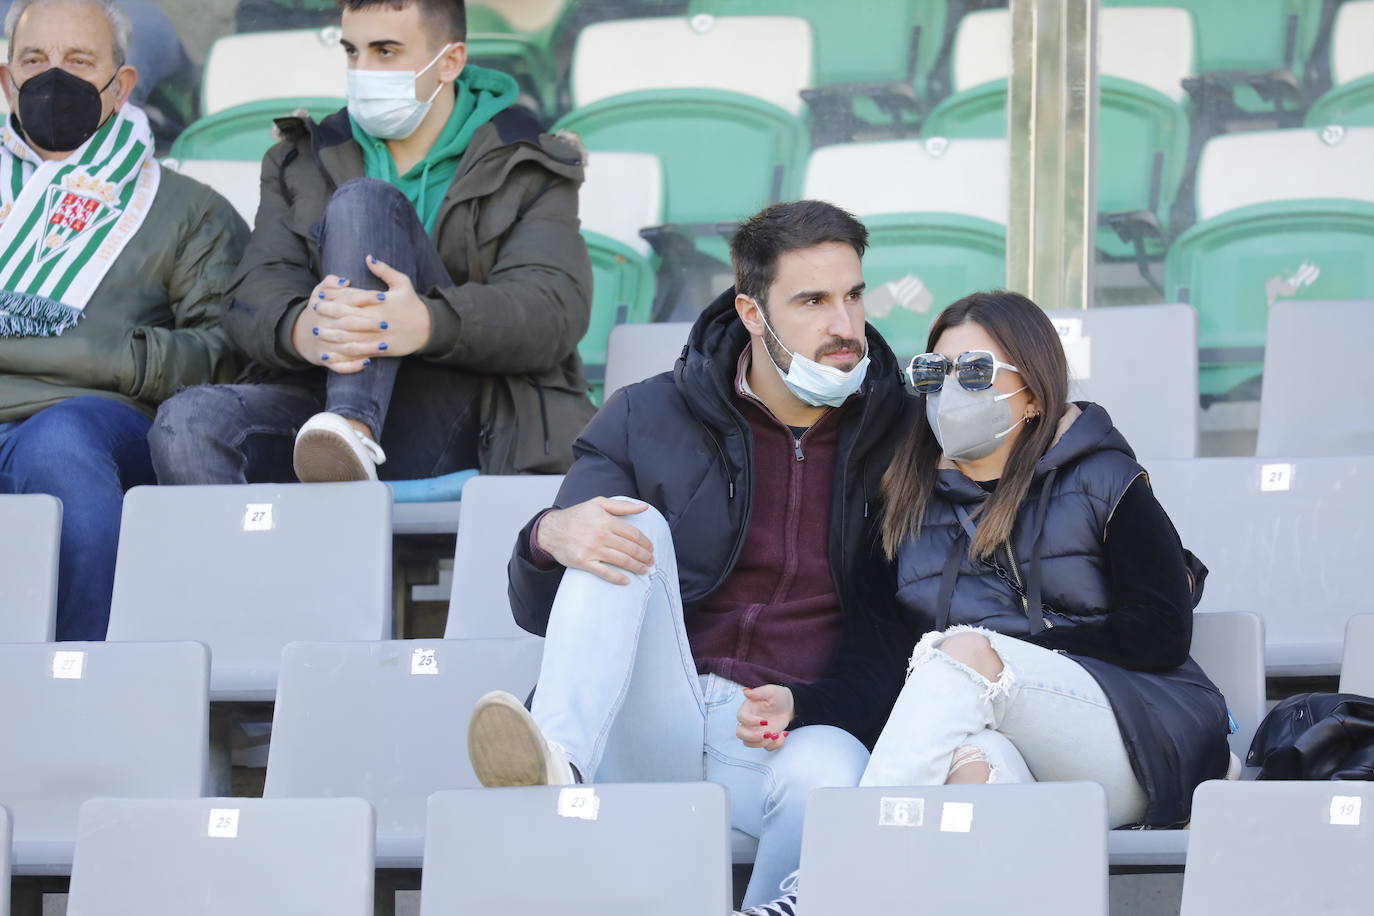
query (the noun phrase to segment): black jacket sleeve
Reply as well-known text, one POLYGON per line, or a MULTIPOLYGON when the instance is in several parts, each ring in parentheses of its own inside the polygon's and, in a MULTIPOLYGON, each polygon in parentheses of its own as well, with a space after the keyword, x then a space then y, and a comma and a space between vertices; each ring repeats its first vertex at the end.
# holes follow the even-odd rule
POLYGON ((1111 611, 1099 622, 1048 628, 1028 638, 1030 642, 1051 649, 1100 659, 1127 669, 1145 671, 1167 671, 1182 665, 1188 658, 1192 632, 1192 602, 1181 541, 1170 519, 1142 475, 1127 488, 1106 527, 1105 545, 1110 585, 1111 611))
MULTIPOLYGON (((627 391, 621 390, 613 395, 593 418, 573 445, 574 462, 565 477, 555 501, 555 508, 564 508, 598 497, 639 496, 628 458, 628 422, 627 391)), ((535 635, 544 636, 550 612, 565 570, 561 565, 546 570, 536 565, 530 550, 531 530, 542 512, 531 519, 518 535, 508 567, 510 604, 517 624, 535 635)))
POLYGON ((896 566, 884 557, 875 542, 864 565, 856 564, 855 582, 850 583, 857 597, 846 610, 846 621, 836 658, 820 680, 807 684, 788 684, 794 699, 794 715, 789 727, 798 728, 807 725, 830 725, 844 729, 872 749, 904 684, 907 658, 916 641, 896 603, 896 566))

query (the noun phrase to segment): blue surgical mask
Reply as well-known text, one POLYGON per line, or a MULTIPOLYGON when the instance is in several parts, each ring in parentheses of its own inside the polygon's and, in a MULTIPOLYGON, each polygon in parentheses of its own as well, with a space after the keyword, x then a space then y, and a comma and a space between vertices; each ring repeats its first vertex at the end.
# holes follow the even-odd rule
POLYGON ((452 44, 447 44, 431 62, 419 71, 406 71, 351 69, 347 70, 347 93, 349 114, 366 133, 379 139, 388 140, 403 139, 413 134, 428 113, 434 100, 446 85, 441 83, 427 100, 422 101, 416 98, 416 84, 418 76, 434 66, 452 44))
POLYGON ((812 406, 838 407, 860 388, 866 376, 870 361, 866 346, 864 356, 852 369, 845 371, 821 364, 790 350, 769 324, 760 307, 760 316, 766 329, 791 356, 791 365, 786 373, 773 361, 770 352, 770 361, 788 389, 799 399, 812 406))

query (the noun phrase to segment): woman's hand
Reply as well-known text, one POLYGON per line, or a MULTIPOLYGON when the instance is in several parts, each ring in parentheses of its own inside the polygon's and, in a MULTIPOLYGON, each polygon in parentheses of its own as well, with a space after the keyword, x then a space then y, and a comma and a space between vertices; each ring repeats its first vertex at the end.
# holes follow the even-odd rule
POLYGON ((794 699, 790 688, 777 685, 765 685, 757 688, 748 688, 744 690, 745 701, 737 712, 738 722, 737 735, 747 747, 761 747, 772 752, 782 746, 788 735, 786 729, 794 717, 794 699))

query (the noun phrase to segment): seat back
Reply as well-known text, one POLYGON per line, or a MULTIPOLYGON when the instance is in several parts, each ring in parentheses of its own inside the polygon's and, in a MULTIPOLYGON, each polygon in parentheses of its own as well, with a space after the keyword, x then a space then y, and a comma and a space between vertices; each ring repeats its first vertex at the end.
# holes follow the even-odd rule
POLYGON ((1194 615, 1191 655, 1222 693, 1237 727, 1229 739, 1232 752, 1240 759, 1244 760, 1254 734, 1267 711, 1264 657, 1264 622, 1258 615, 1250 613, 1203 613, 1194 615))
POLYGON ((12 822, 9 812, 4 806, 0 804, 0 916, 10 916, 11 867, 12 822))
POLYGON ((910 912, 916 894, 923 912, 1012 912, 1050 916, 1104 916, 1107 912, 1107 814, 1104 790, 1095 783, 1059 783, 822 789, 812 791, 807 806, 801 858, 801 897, 807 916, 845 916, 866 912, 910 912), (924 880, 914 892, 910 874, 915 862, 924 874, 951 876, 952 880, 924 880), (1034 853, 1052 823, 1054 840, 1052 854, 1034 853), (985 873, 988 862, 997 862, 998 880, 963 880, 985 873))
POLYGON ((594 152, 587 157, 586 177, 578 196, 579 217, 584 229, 611 238, 647 258, 652 249, 639 233, 642 228, 660 225, 663 220, 664 177, 662 163, 656 155, 639 152, 594 152))
POLYGON ((502 916, 513 913, 554 913, 575 916, 652 912, 659 916, 688 916, 730 912, 729 812, 725 789, 718 784, 702 782, 463 790, 437 793, 430 798, 420 913, 424 916, 459 913, 469 916, 502 916))
MULTIPOLYGON (((1188 12, 1196 28, 1200 71, 1273 71, 1286 69, 1299 78, 1320 28, 1322 4, 1301 0, 1104 0, 1103 7, 1180 7, 1188 12)), ((1142 51, 1149 47, 1142 42, 1142 51)))
POLYGON ((1071 370, 1070 399, 1093 401, 1104 406, 1137 455, 1146 458, 1189 458, 1197 455, 1199 410, 1197 378, 1197 314, 1191 306, 1176 304, 1047 311, 1060 334, 1071 370), (1148 386, 1140 384, 1143 377, 1151 380, 1148 386))
POLYGON ((391 636, 391 493, 383 482, 331 484, 136 487, 125 498, 108 636, 112 640, 196 639, 210 644, 213 662, 210 691, 216 699, 271 700, 283 645, 294 640, 382 639, 391 636))
POLYGON ((809 22, 797 16, 702 16, 611 20, 593 24, 582 30, 574 46, 570 77, 572 104, 580 108, 625 92, 644 90, 687 89, 716 89, 750 96, 770 103, 796 116, 804 109, 800 91, 813 83, 813 40, 809 22))
POLYGON ((202 78, 201 109, 202 115, 211 115, 244 103, 303 96, 342 97, 346 95, 347 58, 339 42, 339 29, 334 26, 320 29, 300 29, 243 33, 218 38, 209 50, 202 78))
POLYGON ((196 180, 210 187, 226 199, 250 227, 254 225, 260 197, 260 183, 261 163, 248 160, 201 160, 197 159, 179 160, 168 159, 164 163, 179 173, 196 180))
POLYGON ((238 797, 195 799, 93 799, 82 807, 68 905, 70 912, 94 916, 121 916, 134 912, 148 916, 173 916, 193 912, 201 916, 286 916, 309 913, 372 916, 374 902, 373 815, 370 806, 360 799, 267 799, 238 797))
POLYGON ((47 642, 54 638, 58 578, 59 546, 62 521, 62 502, 55 497, 43 494, 0 494, 0 571, 0 580, 5 584, 0 602, 0 642, 47 642))
POLYGON ((1362 387, 1367 345, 1374 337, 1374 299, 1343 301, 1278 301, 1270 308, 1256 452, 1260 456, 1374 455, 1374 410, 1352 410, 1344 400, 1304 397, 1314 373, 1319 373, 1323 387, 1333 391, 1357 391, 1362 387))
POLYGON ((689 321, 619 326, 611 330, 606 367, 606 393, 607 399, 620 388, 673 369, 687 341, 692 325, 689 321))
POLYGON ((1369 51, 1374 45, 1374 0, 1346 0, 1337 11, 1332 27, 1331 50, 1331 72, 1333 84, 1337 86, 1352 82, 1374 74, 1374 56, 1369 51))
POLYGON ((274 98, 249 102, 200 117, 179 134, 171 148, 170 156, 179 161, 202 160, 225 160, 248 161, 259 167, 265 154, 279 140, 274 131, 274 119, 291 115, 301 109, 319 122, 340 109, 346 102, 341 96, 274 98))
POLYGON ((396 857, 407 856, 417 864, 421 855, 427 797, 437 790, 478 787, 468 759, 465 724, 477 699, 491 690, 505 690, 521 698, 531 691, 537 677, 543 641, 529 636, 515 639, 438 640, 338 643, 291 643, 284 650, 267 767, 264 798, 360 797, 375 806, 379 864, 385 867, 396 857))
POLYGON ((26 866, 62 862, 69 853, 55 849, 76 839, 78 807, 87 799, 98 796, 198 797, 204 789, 208 750, 208 652, 197 643, 68 643, 0 644, 0 693, 9 699, 0 705, 0 734, 4 734, 4 753, 0 753, 0 802, 12 813, 14 841, 26 866))
POLYGON ((1201 222, 1242 207, 1287 200, 1344 199, 1374 202, 1374 174, 1367 164, 1374 159, 1374 127, 1355 127, 1333 131, 1305 128, 1225 134, 1207 141, 1199 160, 1196 190, 1197 217, 1201 222))
POLYGON ((1341 693, 1352 693, 1374 697, 1374 613, 1352 615, 1346 627, 1339 688, 1341 693))
POLYGON ((445 634, 445 639, 486 639, 528 635, 514 621, 509 604, 507 567, 519 532, 539 511, 552 506, 562 481, 559 475, 530 475, 526 476, 477 476, 464 485, 453 569, 451 599, 445 634))
POLYGON ((883 214, 945 212, 978 218, 1006 225, 1009 196, 1009 148, 1006 139, 946 139, 938 137, 923 141, 907 140, 838 144, 819 148, 810 155, 803 187, 803 197, 830 201, 862 217, 883 214))
POLYGON ((1244 913, 1248 916, 1284 916, 1295 912, 1351 916, 1369 912, 1368 881, 1374 874, 1374 782, 1216 781, 1203 782, 1194 793, 1188 855, 1182 891, 1182 916, 1212 916, 1219 913, 1244 913))
POLYGON ((1374 456, 1367 457, 1274 459, 1232 458, 1153 460, 1146 463, 1153 489, 1173 521, 1183 541, 1211 569, 1198 611, 1249 611, 1264 617, 1266 641, 1266 671, 1272 675, 1335 674, 1339 666, 1342 637, 1349 615, 1374 608, 1374 601, 1365 582, 1366 545, 1374 534, 1374 520, 1367 508, 1374 504, 1374 456))

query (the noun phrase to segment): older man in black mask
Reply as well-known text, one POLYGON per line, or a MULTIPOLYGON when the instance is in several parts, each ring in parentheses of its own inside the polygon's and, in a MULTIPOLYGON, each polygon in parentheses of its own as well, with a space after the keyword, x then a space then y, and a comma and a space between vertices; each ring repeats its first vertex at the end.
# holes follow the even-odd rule
POLYGON ((144 113, 128 102, 139 76, 126 62, 130 28, 124 14, 109 0, 15 0, 4 22, 10 57, 0 71, 0 82, 13 114, 0 131, 0 493, 49 493, 63 500, 57 633, 58 639, 102 639, 107 626, 123 491, 132 485, 155 482, 146 437, 157 404, 185 385, 233 378, 232 354, 219 328, 220 301, 247 237, 246 227, 227 202, 206 187, 160 168, 153 155, 153 139, 144 113))

